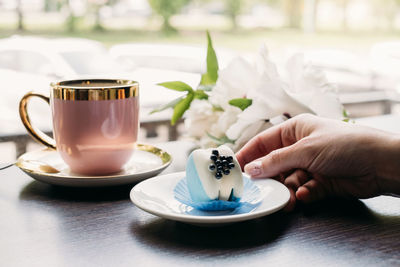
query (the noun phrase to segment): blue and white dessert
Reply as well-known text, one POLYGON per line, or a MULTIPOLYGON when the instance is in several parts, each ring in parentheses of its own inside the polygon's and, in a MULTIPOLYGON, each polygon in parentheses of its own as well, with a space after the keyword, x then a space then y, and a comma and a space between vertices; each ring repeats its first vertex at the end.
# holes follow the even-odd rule
POLYGON ((233 152, 229 147, 223 145, 215 149, 199 149, 192 152, 188 159, 186 167, 186 177, 188 189, 193 202, 206 202, 216 200, 220 200, 238 202, 242 196, 243 192, 243 179, 240 166, 233 152))

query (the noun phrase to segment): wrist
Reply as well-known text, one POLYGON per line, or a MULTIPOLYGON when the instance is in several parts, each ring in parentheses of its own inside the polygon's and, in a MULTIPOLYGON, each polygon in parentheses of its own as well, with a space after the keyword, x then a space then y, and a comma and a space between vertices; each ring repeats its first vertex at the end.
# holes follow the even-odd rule
POLYGON ((376 154, 378 162, 376 172, 377 177, 377 181, 381 191, 380 194, 387 194, 400 195, 400 135, 392 135, 385 136, 380 149, 379 153, 376 154))

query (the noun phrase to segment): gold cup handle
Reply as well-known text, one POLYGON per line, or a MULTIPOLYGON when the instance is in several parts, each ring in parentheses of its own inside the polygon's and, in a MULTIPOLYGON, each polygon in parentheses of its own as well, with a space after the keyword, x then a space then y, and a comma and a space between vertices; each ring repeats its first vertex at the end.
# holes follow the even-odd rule
POLYGON ((56 143, 54 139, 44 133, 36 127, 32 125, 29 117, 27 109, 28 103, 31 97, 38 97, 44 100, 49 104, 50 104, 50 98, 41 94, 32 92, 28 92, 28 93, 24 95, 19 104, 19 111, 22 122, 30 135, 37 141, 52 149, 56 149, 56 143))

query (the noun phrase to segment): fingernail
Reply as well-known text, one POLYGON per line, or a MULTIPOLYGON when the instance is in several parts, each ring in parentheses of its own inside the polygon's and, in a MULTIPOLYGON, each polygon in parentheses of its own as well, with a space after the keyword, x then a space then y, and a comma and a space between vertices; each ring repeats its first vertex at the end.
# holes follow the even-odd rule
POLYGON ((245 166, 245 172, 251 176, 256 176, 261 174, 262 172, 262 162, 260 161, 255 161, 250 163, 245 166))

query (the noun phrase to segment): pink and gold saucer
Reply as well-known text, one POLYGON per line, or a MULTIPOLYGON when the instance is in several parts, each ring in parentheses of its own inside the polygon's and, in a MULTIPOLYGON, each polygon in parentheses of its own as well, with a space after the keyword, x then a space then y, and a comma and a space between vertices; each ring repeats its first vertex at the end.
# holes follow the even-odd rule
POLYGON ((154 146, 146 144, 136 144, 137 147, 128 163, 125 164, 122 171, 113 174, 102 176, 88 176, 72 173, 57 151, 47 148, 42 149, 26 153, 19 157, 16 165, 22 170, 30 176, 35 179, 42 182, 55 185, 77 187, 98 187, 123 185, 136 183, 158 174, 170 165, 172 158, 167 152, 154 146))

